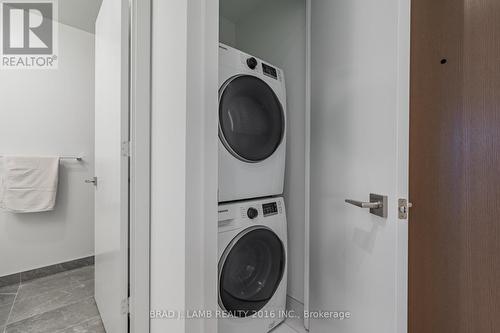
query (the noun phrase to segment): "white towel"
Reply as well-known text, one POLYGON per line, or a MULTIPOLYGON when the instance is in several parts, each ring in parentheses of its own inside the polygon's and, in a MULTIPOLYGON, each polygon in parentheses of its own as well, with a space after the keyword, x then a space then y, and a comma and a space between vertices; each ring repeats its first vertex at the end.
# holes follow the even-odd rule
POLYGON ((0 207, 11 212, 22 213, 27 213, 49 211, 53 210, 55 205, 57 192, 59 161, 59 157, 35 157, 13 156, 3 156, 4 171, 1 183, 0 196, 0 207))

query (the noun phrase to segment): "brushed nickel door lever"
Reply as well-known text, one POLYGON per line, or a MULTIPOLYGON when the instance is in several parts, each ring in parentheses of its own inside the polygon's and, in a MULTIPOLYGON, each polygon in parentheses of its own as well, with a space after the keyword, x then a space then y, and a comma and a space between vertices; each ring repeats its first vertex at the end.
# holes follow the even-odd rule
POLYGON ((383 218, 387 218, 387 196, 380 195, 371 193, 370 196, 370 201, 368 202, 361 201, 349 199, 346 199, 345 202, 357 207, 369 209, 371 214, 373 214, 383 218))

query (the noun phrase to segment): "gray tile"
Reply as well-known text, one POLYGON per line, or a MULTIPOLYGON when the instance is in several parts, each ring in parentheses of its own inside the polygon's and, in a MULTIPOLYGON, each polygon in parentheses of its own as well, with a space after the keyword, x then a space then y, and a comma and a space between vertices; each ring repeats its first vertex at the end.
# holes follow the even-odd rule
POLYGON ((16 274, 7 275, 7 276, 0 277, 0 288, 13 285, 18 285, 20 281, 20 273, 16 273, 16 274))
POLYGON ((56 333, 106 333, 106 332, 100 317, 95 317, 82 323, 72 327, 63 330, 56 333))
POLYGON ((281 325, 285 325, 291 328, 295 331, 299 333, 307 333, 306 329, 305 331, 304 323, 303 319, 295 318, 289 318, 281 325))
MULTIPOLYGON (((16 284, 9 285, 2 287, 0 287, 0 294, 13 294, 17 293, 18 289, 20 284, 18 283, 16 284)), ((0 332, 1 333, 1 330, 0 332)))
POLYGON ((16 296, 15 294, 1 294, 0 297, 0 327, 3 327, 6 323, 16 296))
POLYGON ((0 294, 0 307, 7 305, 12 304, 13 301, 16 295, 14 294, 0 294))
POLYGON ((18 298, 21 299, 52 291, 58 289, 70 286, 76 286, 82 283, 82 282, 94 279, 94 266, 88 266, 82 268, 64 272, 22 283, 18 293, 18 298))
POLYGON ((83 258, 70 261, 53 265, 35 269, 29 271, 21 272, 21 281, 24 282, 39 278, 40 278, 66 271, 88 266, 93 265, 94 261, 94 256, 83 258))
POLYGON ((76 270, 60 273, 56 275, 35 280, 29 282, 21 285, 9 319, 9 324, 52 310, 71 304, 88 297, 93 296, 94 290, 93 267, 87 267, 76 270))
POLYGON ((85 322, 90 318, 93 318, 99 316, 98 310, 93 297, 90 297, 85 300, 55 309, 8 325, 6 328, 5 333, 53 333, 63 331, 85 322))
POLYGON ((281 324, 271 331, 271 333, 297 333, 297 332, 288 326, 284 323, 281 324))

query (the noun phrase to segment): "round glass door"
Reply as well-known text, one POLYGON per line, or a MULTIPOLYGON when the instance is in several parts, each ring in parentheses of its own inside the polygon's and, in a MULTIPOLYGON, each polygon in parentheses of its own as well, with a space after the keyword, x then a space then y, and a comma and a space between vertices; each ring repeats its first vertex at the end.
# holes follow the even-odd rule
POLYGON ((284 135, 285 119, 282 105, 273 90, 262 80, 253 76, 243 75, 232 78, 222 87, 219 102, 219 135, 224 145, 235 157, 248 162, 258 162, 266 159, 272 155, 280 145, 284 135))
POLYGON ((219 296, 221 307, 236 317, 246 317, 251 316, 263 308, 274 295, 284 275, 285 263, 285 250, 283 244, 277 235, 267 228, 251 228, 242 233, 229 245, 224 254, 219 265, 219 296))

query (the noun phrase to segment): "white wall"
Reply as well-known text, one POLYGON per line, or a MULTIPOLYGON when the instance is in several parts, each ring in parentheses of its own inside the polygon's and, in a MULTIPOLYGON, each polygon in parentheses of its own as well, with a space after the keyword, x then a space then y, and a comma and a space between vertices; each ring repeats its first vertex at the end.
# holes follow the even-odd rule
POLYGON ((235 23, 228 19, 222 16, 219 16, 219 40, 223 43, 230 46, 235 47, 236 43, 236 27, 235 23))
MULTIPOLYGON (((202 309, 214 312, 218 310, 217 298, 218 256, 217 238, 218 234, 218 210, 217 189, 218 160, 217 156, 218 144, 218 68, 210 64, 218 64, 218 33, 217 24, 218 0, 196 0, 188 3, 187 47, 187 65, 186 164, 186 273, 186 309, 202 309)), ((191 319, 186 322, 186 333, 217 333, 217 318, 202 320, 191 319)))
MULTIPOLYGON (((218 46, 217 41, 217 18, 218 0, 169 1, 153 0, 152 108, 151 223, 151 311, 215 310, 217 306, 217 173, 217 117, 210 116, 210 112, 217 112, 217 65, 218 46)), ((167 319, 151 319, 151 333, 173 332, 208 333, 217 333, 217 322, 215 318, 205 320, 167 319)))
POLYGON ((84 183, 84 179, 91 177, 93 173, 94 135, 93 131, 94 115, 94 35, 90 33, 59 23, 59 68, 55 70, 5 70, 0 73, 0 92, 2 104, 0 111, 0 154, 55 155, 76 155, 83 152, 86 156, 84 163, 69 161, 61 162, 59 189, 56 208, 53 212, 30 214, 14 214, 0 211, 0 276, 27 270, 92 255, 94 247, 94 225, 93 187, 84 183))
POLYGON ((284 196, 287 210, 289 255, 288 261, 289 265, 288 295, 302 303, 304 302, 304 251, 305 241, 304 237, 305 221, 305 137, 306 123, 305 118, 306 96, 306 4, 304 0, 275 0, 262 3, 254 10, 236 23, 236 47, 244 51, 266 60, 284 70, 287 92, 287 158, 284 196))
MULTIPOLYGON (((186 235, 185 231, 186 213, 186 142, 187 32, 187 3, 183 0, 166 1, 162 0, 153 0, 152 59, 152 127, 151 196, 151 311, 182 311, 186 309, 186 235)), ((151 333, 176 332, 185 332, 186 320, 151 319, 151 333)))

